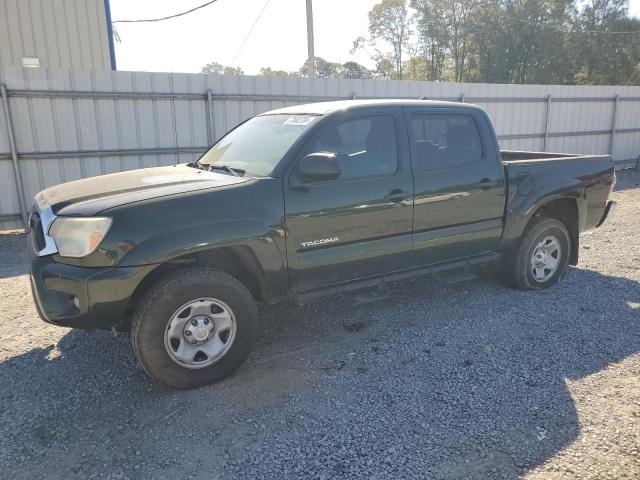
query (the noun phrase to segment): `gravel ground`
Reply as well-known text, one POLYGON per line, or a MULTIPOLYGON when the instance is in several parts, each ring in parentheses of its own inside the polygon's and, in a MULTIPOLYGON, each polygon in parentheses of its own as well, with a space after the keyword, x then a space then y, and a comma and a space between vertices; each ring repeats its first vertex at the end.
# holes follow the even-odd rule
POLYGON ((613 223, 583 237, 580 266, 570 269, 560 285, 546 292, 521 292, 507 289, 491 276, 450 285, 441 281, 419 280, 394 287, 389 297, 362 305, 350 300, 262 309, 263 333, 249 361, 231 378, 212 386, 187 392, 162 389, 149 380, 136 365, 128 338, 48 326, 38 319, 29 291, 22 235, 0 237, 0 478, 208 478, 488 478, 565 479, 640 478, 640 173, 620 172, 615 199, 621 202, 613 223))

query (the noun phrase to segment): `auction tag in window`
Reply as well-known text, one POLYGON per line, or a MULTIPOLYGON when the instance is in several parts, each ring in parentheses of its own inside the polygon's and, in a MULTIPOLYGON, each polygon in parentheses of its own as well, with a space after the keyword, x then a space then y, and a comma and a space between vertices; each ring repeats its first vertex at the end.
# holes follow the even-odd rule
POLYGON ((312 122, 316 117, 311 115, 295 115, 289 117, 282 125, 300 125, 305 126, 312 122))

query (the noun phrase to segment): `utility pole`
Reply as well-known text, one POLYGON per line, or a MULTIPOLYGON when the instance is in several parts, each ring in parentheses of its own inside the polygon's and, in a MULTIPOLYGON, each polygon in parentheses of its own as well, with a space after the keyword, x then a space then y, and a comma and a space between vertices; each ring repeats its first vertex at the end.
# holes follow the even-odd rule
POLYGON ((315 78, 316 76, 315 60, 314 49, 313 19, 312 0, 306 0, 307 29, 308 57, 308 61, 307 61, 309 72, 309 78, 315 78))

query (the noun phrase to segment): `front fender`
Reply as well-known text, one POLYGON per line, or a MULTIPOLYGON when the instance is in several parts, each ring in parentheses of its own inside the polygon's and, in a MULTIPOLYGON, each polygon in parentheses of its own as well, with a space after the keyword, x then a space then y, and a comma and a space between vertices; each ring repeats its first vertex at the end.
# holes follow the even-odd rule
POLYGON ((254 255, 269 289, 274 296, 285 295, 288 283, 284 251, 284 232, 257 221, 247 220, 231 220, 197 225, 162 233, 151 237, 134 246, 134 248, 121 259, 120 266, 135 266, 167 263, 180 257, 222 247, 247 247, 254 255))

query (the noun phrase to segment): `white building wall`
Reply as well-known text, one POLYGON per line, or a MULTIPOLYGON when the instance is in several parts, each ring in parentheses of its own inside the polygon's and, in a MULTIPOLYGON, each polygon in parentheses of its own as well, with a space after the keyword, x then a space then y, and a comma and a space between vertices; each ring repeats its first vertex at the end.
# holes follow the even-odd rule
POLYGON ((85 69, 102 70, 111 68, 104 0, 0 0, 0 66, 23 66, 23 57, 35 57, 39 59, 41 68, 85 69))

